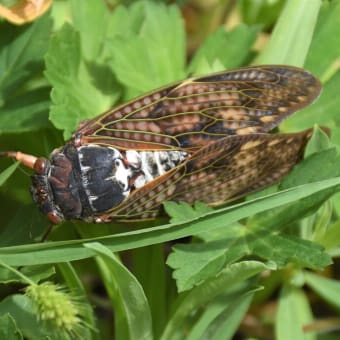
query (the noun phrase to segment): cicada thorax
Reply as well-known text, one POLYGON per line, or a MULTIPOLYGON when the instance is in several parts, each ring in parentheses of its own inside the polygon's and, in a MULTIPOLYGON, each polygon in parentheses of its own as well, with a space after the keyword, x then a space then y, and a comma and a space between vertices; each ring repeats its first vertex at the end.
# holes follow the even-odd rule
POLYGON ((64 147, 53 152, 48 160, 37 162, 45 164, 32 177, 32 183, 31 192, 34 200, 40 208, 50 219, 54 223, 58 223, 63 220, 78 219, 88 221, 101 222, 100 216, 122 202, 135 190, 140 188, 184 161, 189 154, 181 151, 139 151, 131 150, 119 151, 115 148, 89 144, 78 147, 69 142, 64 147))

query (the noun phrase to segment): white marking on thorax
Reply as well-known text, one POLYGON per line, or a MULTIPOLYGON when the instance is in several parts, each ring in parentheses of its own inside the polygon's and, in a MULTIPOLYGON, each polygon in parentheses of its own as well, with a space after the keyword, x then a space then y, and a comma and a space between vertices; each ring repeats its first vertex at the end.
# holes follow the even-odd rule
POLYGON ((182 162, 188 157, 188 153, 181 151, 142 151, 128 150, 125 155, 127 160, 131 164, 134 169, 138 170, 143 173, 135 179, 134 185, 136 189, 141 187, 175 167, 182 162))
MULTIPOLYGON (((102 179, 102 180, 109 181, 117 182, 122 189, 121 192, 125 198, 129 196, 131 190, 130 183, 130 179, 133 174, 133 169, 128 168, 124 165, 123 158, 122 154, 118 150, 113 148, 109 148, 113 151, 112 157, 112 161, 114 168, 111 176, 102 179)), ((92 202, 98 199, 98 196, 93 195, 88 188, 89 182, 88 172, 94 169, 89 166, 84 165, 84 158, 82 152, 82 146, 78 150, 78 157, 82 175, 82 179, 84 186, 85 191, 87 195, 90 204, 93 208, 92 202)), ((99 146, 89 144, 83 147, 87 148, 91 147, 95 148, 99 146)))

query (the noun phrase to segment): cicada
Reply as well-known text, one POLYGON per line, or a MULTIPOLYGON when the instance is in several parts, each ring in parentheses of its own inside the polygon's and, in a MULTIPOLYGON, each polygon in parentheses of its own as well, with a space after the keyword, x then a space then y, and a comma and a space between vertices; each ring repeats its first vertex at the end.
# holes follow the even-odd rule
POLYGON ((303 69, 289 66, 268 65, 241 68, 189 79, 169 85, 146 94, 80 124, 79 128, 65 145, 51 153, 49 159, 39 158, 19 152, 6 152, 1 155, 13 157, 34 170, 31 189, 33 199, 41 210, 55 224, 64 220, 78 219, 90 222, 103 223, 119 220, 136 220, 152 218, 159 214, 163 201, 184 201, 191 203, 198 200, 212 206, 220 205, 233 198, 240 197, 276 182, 286 175, 301 158, 306 144, 311 136, 311 130, 292 134, 267 134, 281 121, 294 112, 312 103, 321 91, 321 84, 312 74, 303 69))

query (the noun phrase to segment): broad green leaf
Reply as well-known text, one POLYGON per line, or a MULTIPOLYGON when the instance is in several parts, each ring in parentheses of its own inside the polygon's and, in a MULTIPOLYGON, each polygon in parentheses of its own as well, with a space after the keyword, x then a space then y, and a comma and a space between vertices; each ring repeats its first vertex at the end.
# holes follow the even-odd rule
POLYGON ((303 327, 308 323, 312 322, 313 318, 310 306, 309 305, 308 300, 301 289, 285 285, 282 289, 280 296, 275 326, 276 339, 280 340, 293 339, 299 339, 314 340, 317 338, 312 334, 305 334, 303 331, 303 327))
POLYGON ((223 27, 208 36, 195 54, 188 68, 189 73, 197 74, 201 73, 200 67, 202 58, 211 66, 215 64, 214 63, 217 59, 221 64, 221 69, 214 69, 215 72, 238 67, 244 65, 250 58, 250 50, 255 41, 256 38, 259 31, 259 26, 249 27, 243 24, 242 23, 228 32, 223 27))
POLYGON ((180 202, 178 203, 170 201, 171 202, 164 202, 164 207, 167 214, 171 217, 170 222, 172 223, 176 223, 194 219, 194 218, 199 217, 203 214, 213 211, 213 209, 206 205, 200 202, 199 201, 195 202, 194 206, 189 205, 187 202, 180 202))
POLYGON ((173 277, 176 281, 178 291, 181 292, 190 289, 194 286, 204 281, 205 279, 213 276, 220 272, 224 266, 226 261, 225 257, 226 247, 223 243, 224 240, 218 244, 215 242, 208 244, 198 244, 176 245, 173 247, 173 251, 169 256, 167 260, 167 264, 174 269, 173 277))
POLYGON ((262 258, 275 262, 278 267, 282 267, 291 262, 301 267, 305 267, 315 269, 321 269, 332 263, 331 257, 324 251, 323 247, 317 244, 291 235, 277 234, 277 229, 270 232, 269 228, 262 228, 257 230, 253 233, 249 233, 248 238, 248 243, 252 253, 262 258))
POLYGON ((128 7, 122 5, 118 5, 115 9, 112 14, 108 19, 108 23, 107 34, 108 39, 113 39, 119 37, 132 37, 138 35, 145 20, 145 6, 143 1, 135 2, 128 7))
POLYGON ((248 246, 244 237, 244 233, 247 232, 242 225, 234 226, 225 225, 223 229, 230 229, 231 233, 228 236, 224 235, 219 239, 206 242, 189 244, 180 244, 176 245, 172 248, 173 252, 169 256, 167 260, 167 264, 174 269, 173 276, 176 280, 177 288, 179 292, 190 289, 194 286, 199 284, 203 281, 218 274, 225 265, 232 263, 244 256, 250 253, 248 246))
POLYGON ((15 27, 4 22, 1 22, 0 49, 0 103, 4 103, 10 98, 15 96, 20 88, 28 79, 36 75, 37 72, 41 72, 43 68, 43 57, 46 52, 48 45, 51 27, 51 21, 47 14, 32 23, 32 24, 20 27, 15 27))
POLYGON ((106 28, 109 12, 104 1, 91 1, 71 0, 72 20, 74 27, 80 34, 82 54, 86 60, 95 60, 100 54, 106 32, 106 28))
POLYGON ((150 309, 142 287, 136 279, 111 252, 109 249, 98 243, 86 243, 85 247, 94 251, 97 256, 97 260, 104 275, 104 283, 114 307, 118 309, 116 312, 116 321, 115 328, 117 339, 152 339, 152 330, 150 309))
MULTIPOLYGON (((121 83, 125 85, 129 90, 130 97, 164 85, 171 82, 185 78, 184 66, 185 60, 185 36, 183 24, 178 8, 174 6, 166 6, 162 4, 154 2, 143 2, 144 20, 138 32, 127 31, 127 34, 117 35, 112 38, 110 43, 111 53, 113 58, 111 65, 113 71, 121 83)), ((136 18, 138 26, 140 23, 140 18, 136 18)), ((133 13, 135 13, 133 6, 132 8, 133 13)))
POLYGON ((324 179, 339 176, 340 174, 340 155, 336 149, 337 148, 332 147, 322 151, 322 152, 313 153, 302 162, 296 165, 291 173, 285 178, 283 180, 280 185, 280 188, 285 189, 298 185, 306 183, 312 182, 316 179, 324 179), (320 167, 321 163, 322 165, 321 170, 320 167))
POLYGON ((56 35, 52 37, 46 58, 46 69, 45 73, 53 88, 51 95, 52 103, 50 118, 53 124, 58 128, 64 130, 64 138, 68 139, 81 121, 87 118, 91 118, 108 109, 111 105, 116 95, 113 88, 111 93, 106 95, 101 92, 96 84, 92 82, 81 53, 81 48, 79 35, 70 24, 65 24, 62 28, 56 35))
POLYGON ((206 281, 188 292, 179 303, 174 313, 170 319, 160 339, 163 340, 182 338, 186 333, 186 321, 192 314, 194 312, 201 308, 205 307, 208 302, 224 292, 226 292, 241 283, 265 270, 270 270, 274 267, 255 261, 244 261, 227 267, 217 276, 206 281))
POLYGON ((298 66, 303 66, 312 38, 316 23, 318 14, 321 4, 321 0, 302 0, 298 1, 287 1, 283 10, 276 24, 271 36, 270 40, 264 50, 257 59, 257 64, 286 64, 298 66))
POLYGON ((109 63, 112 57, 106 47, 109 36, 115 32, 115 28, 109 27, 110 18, 116 15, 117 8, 110 12, 109 5, 102 1, 91 1, 71 0, 71 8, 72 22, 80 37, 81 57, 86 69, 80 68, 80 77, 85 82, 92 84, 101 94, 103 98, 108 97, 108 106, 102 109, 107 110, 112 104, 116 102, 121 90, 110 68, 109 63))
POLYGON ((22 333, 25 338, 30 339, 40 339, 47 336, 51 339, 55 339, 52 334, 48 334, 39 324, 36 316, 33 311, 34 309, 32 303, 30 299, 24 295, 12 295, 7 297, 0 302, 0 315, 8 313, 13 317, 15 321, 18 328, 22 333))
POLYGON ((0 186, 4 184, 7 180, 14 172, 18 166, 19 166, 20 162, 15 162, 15 163, 11 165, 6 169, 0 173, 0 186))
POLYGON ((340 282, 332 279, 327 278, 311 273, 305 272, 305 281, 308 286, 316 293, 322 297, 327 303, 334 306, 338 309, 340 309, 340 294, 339 296, 340 288, 340 282))
POLYGON ((281 230, 277 228, 265 227, 257 227, 239 226, 239 229, 234 228, 233 236, 205 243, 183 244, 175 245, 172 253, 168 256, 167 264, 174 269, 173 277, 176 281, 179 292, 187 290, 207 279, 218 274, 221 269, 226 265, 234 262, 245 256, 251 255, 271 261, 275 262, 279 268, 286 266, 290 262, 302 267, 317 269, 323 268, 332 262, 330 256, 326 253, 320 245, 290 235, 278 234, 281 230))
POLYGON ((0 318, 0 337, 1 339, 12 340, 19 340, 23 339, 23 337, 21 331, 17 328, 16 323, 12 316, 8 313, 1 315, 0 318))
POLYGON ((0 235, 0 246, 9 246, 19 244, 23 244, 32 243, 35 239, 39 241, 41 238, 41 236, 48 226, 46 221, 46 217, 42 214, 32 202, 30 205, 25 206, 21 206, 17 208, 16 213, 7 224, 2 224, 2 229, 0 235))
POLYGON ((313 38, 308 55, 306 60, 305 67, 310 70, 323 79, 327 76, 327 74, 334 65, 339 62, 340 54, 340 1, 324 1, 322 5, 318 19, 314 37, 313 38))
MULTIPOLYGON (((37 244, 18 246, 0 248, 0 260, 10 265, 29 265, 77 260, 94 256, 92 252, 82 246, 83 242, 100 242, 112 251, 120 251, 168 241, 200 233, 207 230, 207 225, 212 230, 225 227, 227 221, 231 224, 235 222, 258 213, 291 203, 303 199, 317 193, 324 200, 338 190, 340 186, 340 178, 333 178, 313 183, 303 185, 260 198, 210 212, 194 220, 176 224, 170 224, 103 237, 81 240, 65 241, 41 244, 37 244)), ((302 209, 308 211, 313 207, 315 208, 316 203, 321 204, 320 200, 314 197, 303 205, 302 209)))
POLYGON ((48 119, 48 114, 50 103, 49 97, 50 89, 46 87, 25 92, 14 97, 9 97, 5 104, 0 110, 0 134, 11 133, 20 133, 40 130, 44 128, 50 128, 52 126, 48 119))

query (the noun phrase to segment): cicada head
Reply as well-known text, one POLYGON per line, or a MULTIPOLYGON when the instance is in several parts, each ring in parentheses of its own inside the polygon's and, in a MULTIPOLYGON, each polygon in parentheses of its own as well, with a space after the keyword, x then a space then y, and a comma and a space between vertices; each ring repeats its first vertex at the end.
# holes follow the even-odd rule
POLYGON ((49 179, 51 167, 51 162, 45 158, 38 158, 32 155, 27 154, 20 152, 14 152, 10 151, 8 152, 1 152, 0 156, 10 157, 22 162, 23 165, 34 170, 34 174, 31 178, 32 180, 32 184, 30 189, 32 196, 33 200, 37 205, 42 212, 46 214, 48 218, 53 224, 57 224, 64 220, 64 216, 57 204, 55 202, 53 191, 50 185, 49 179))
POLYGON ((58 224, 64 220, 64 216, 59 207, 55 202, 54 196, 49 181, 49 175, 51 167, 50 161, 44 158, 37 158, 33 166, 35 173, 31 178, 32 180, 32 184, 30 190, 33 200, 37 205, 42 212, 47 215, 48 219, 54 224, 58 224))

